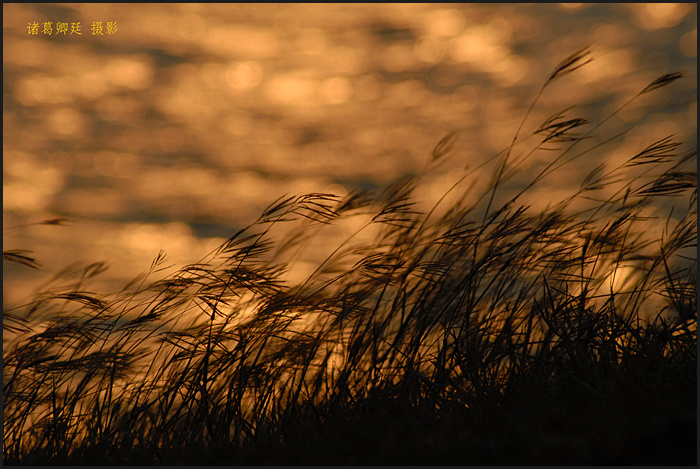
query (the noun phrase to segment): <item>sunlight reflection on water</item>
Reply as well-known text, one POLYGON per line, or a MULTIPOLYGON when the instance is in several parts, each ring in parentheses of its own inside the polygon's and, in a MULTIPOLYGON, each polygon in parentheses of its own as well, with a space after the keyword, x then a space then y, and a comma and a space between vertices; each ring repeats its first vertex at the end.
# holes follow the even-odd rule
MULTIPOLYGON (((461 132, 454 159, 424 192, 433 201, 454 172, 476 165, 508 144, 536 91, 559 60, 587 43, 594 43, 596 60, 543 97, 539 120, 563 107, 581 103, 595 117, 610 111, 662 73, 684 68, 691 74, 673 91, 666 91, 621 113, 610 132, 628 123, 651 122, 654 135, 677 132, 691 144, 696 144, 695 6, 683 4, 619 5, 461 5, 447 8, 430 4, 342 6, 280 5, 119 5, 45 6, 4 4, 4 133, 3 222, 7 227, 59 215, 76 221, 69 227, 31 227, 4 234, 4 245, 32 249, 50 271, 76 259, 109 261, 115 286, 146 268, 161 247, 180 263, 196 262, 218 241, 254 219, 267 204, 283 194, 333 189, 343 192, 362 185, 382 185, 403 174, 419 171, 433 146, 451 128, 461 132), (27 35, 27 23, 37 21, 83 21, 85 33, 82 37, 27 35), (93 37, 85 26, 97 20, 118 22, 119 29, 114 36, 93 37), (204 237, 198 232, 199 226, 211 227, 204 237)), ((4 277, 4 302, 17 303, 26 295, 35 273, 12 268, 4 277)), ((534 204, 553 199, 586 170, 548 182, 531 194, 534 204)))

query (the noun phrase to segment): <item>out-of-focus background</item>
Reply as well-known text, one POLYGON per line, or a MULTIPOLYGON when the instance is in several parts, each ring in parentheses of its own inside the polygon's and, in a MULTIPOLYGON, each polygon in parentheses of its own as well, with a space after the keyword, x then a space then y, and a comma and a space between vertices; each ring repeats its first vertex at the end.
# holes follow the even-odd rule
MULTIPOLYGON (((687 77, 634 103, 609 121, 603 134, 610 136, 634 124, 644 129, 613 141, 601 158, 620 162, 656 139, 674 133, 690 147, 697 145, 697 10, 694 4, 534 4, 282 5, 125 4, 3 4, 3 249, 30 249, 45 268, 40 271, 6 262, 3 268, 3 303, 13 305, 26 300, 39 283, 74 261, 108 261, 107 282, 120 283, 146 271, 161 248, 177 264, 194 263, 241 227, 255 220, 265 206, 285 193, 329 192, 341 195, 354 188, 381 186, 402 174, 419 172, 434 145, 452 128, 460 132, 453 159, 431 178, 420 196, 434 201, 466 167, 475 167, 508 145, 539 88, 562 58, 591 43, 595 61, 552 85, 522 131, 524 137, 549 115, 570 106, 595 121, 605 117, 662 74, 684 69, 687 77), (62 216, 71 220, 66 226, 25 225, 62 216), (92 34, 99 21, 102 34, 92 34), (79 22, 82 35, 72 30, 79 22)), ((582 178, 583 171, 567 170, 547 180, 532 194, 549 203, 582 178)))

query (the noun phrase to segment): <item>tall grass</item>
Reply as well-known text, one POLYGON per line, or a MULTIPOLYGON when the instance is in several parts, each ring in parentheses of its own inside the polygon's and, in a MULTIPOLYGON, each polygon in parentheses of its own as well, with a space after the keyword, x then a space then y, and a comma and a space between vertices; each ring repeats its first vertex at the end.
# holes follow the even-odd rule
MULTIPOLYGON (((672 137, 651 142, 642 151, 632 148, 621 165, 599 164, 565 200, 556 200, 544 210, 533 210, 525 201, 532 188, 565 165, 603 152, 610 139, 591 144, 608 119, 594 125, 566 110, 544 121, 527 140, 520 135, 539 99, 553 82, 591 61, 587 47, 564 60, 547 79, 508 147, 493 158, 493 180, 478 194, 471 189, 475 169, 466 172, 428 211, 420 210, 413 192, 451 155, 457 133, 451 132, 436 145, 421 175, 401 178, 380 192, 356 191, 342 198, 322 193, 281 197, 257 219, 199 262, 164 275, 167 259, 161 251, 148 272, 112 295, 90 293, 89 281, 104 270, 103 264, 65 270, 29 303, 4 312, 3 372, 4 414, 3 456, 5 464, 134 463, 454 462, 459 463, 636 462, 643 443, 626 453, 622 447, 634 440, 624 437, 643 421, 684 429, 696 419, 696 235, 697 231, 695 151, 685 153, 672 137), (285 281, 313 237, 320 239, 342 224, 359 226, 299 283, 285 281), (548 163, 520 192, 505 191, 527 159, 547 151, 548 163), (599 453, 590 453, 589 445, 601 445, 599 453), (653 237, 648 227, 664 226, 653 237), (547 420, 533 435, 537 420, 547 420), (590 422, 576 407, 591 413, 590 422), (674 208, 662 216, 659 207, 674 208)), ((626 105, 682 77, 667 73, 639 92, 626 105)), ((658 455, 658 461, 695 461, 695 448, 682 448, 679 454, 658 455)), ((37 267, 36 261, 26 252, 4 251, 4 260, 37 267)))

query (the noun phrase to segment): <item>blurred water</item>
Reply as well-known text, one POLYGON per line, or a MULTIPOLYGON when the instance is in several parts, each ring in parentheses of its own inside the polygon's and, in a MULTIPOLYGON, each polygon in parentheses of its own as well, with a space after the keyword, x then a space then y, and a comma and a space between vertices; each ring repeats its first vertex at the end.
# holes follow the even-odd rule
MULTIPOLYGON (((593 46, 595 61, 550 88, 522 132, 524 136, 548 115, 572 105, 593 120, 606 116, 660 75, 684 69, 688 77, 629 107, 609 122, 604 134, 610 136, 634 123, 645 128, 614 143, 606 159, 634 153, 655 139, 674 133, 691 146, 697 146, 696 6, 691 4, 401 5, 3 4, 3 222, 5 228, 63 216, 72 220, 67 226, 27 226, 3 232, 4 249, 31 249, 46 268, 39 273, 7 262, 3 269, 3 300, 13 305, 25 299, 40 281, 73 261, 107 261, 111 267, 105 287, 143 273, 161 248, 175 264, 195 262, 235 230, 253 221, 266 205, 281 195, 318 191, 343 194, 354 188, 380 186, 403 174, 419 172, 434 145, 452 128, 461 132, 453 159, 421 194, 434 201, 467 164, 473 168, 509 144, 535 94, 560 60, 589 43, 593 46), (81 23, 83 35, 43 34, 44 22, 81 23), (93 36, 92 23, 116 22, 116 33, 93 36), (28 35, 28 25, 38 23, 38 35, 28 35)), ((574 168, 541 185, 534 194, 549 202, 582 178, 585 168, 574 168)))

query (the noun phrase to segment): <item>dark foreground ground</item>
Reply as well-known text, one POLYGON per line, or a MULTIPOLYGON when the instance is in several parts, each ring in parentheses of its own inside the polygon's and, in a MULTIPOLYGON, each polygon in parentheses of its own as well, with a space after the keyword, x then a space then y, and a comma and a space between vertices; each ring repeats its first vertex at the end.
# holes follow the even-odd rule
POLYGON ((396 401, 365 403, 357 409, 335 416, 317 432, 302 428, 291 432, 286 443, 256 444, 237 457, 225 451, 212 457, 211 464, 337 464, 360 465, 371 464, 394 465, 580 465, 697 465, 697 429, 695 392, 667 383, 645 382, 634 380, 609 393, 597 395, 577 387, 533 391, 523 390, 500 404, 488 403, 473 409, 455 407, 434 413, 429 409, 413 408, 396 401))
MULTIPOLYGON (((433 403, 424 400, 412 403, 410 398, 378 398, 357 403, 351 408, 328 410, 321 425, 312 415, 307 422, 294 421, 281 431, 272 431, 238 448, 228 445, 197 447, 185 444, 181 450, 154 451, 146 448, 81 448, 71 457, 50 464, 105 465, 351 465, 637 465, 697 465, 696 371, 691 366, 670 370, 654 370, 642 363, 635 368, 608 379, 606 386, 596 388, 574 380, 562 379, 561 384, 536 387, 525 385, 500 400, 486 399, 475 402, 470 409, 455 401, 442 402, 442 407, 435 412, 433 403)), ((30 455, 25 462, 31 464, 47 464, 40 455, 30 455)))

